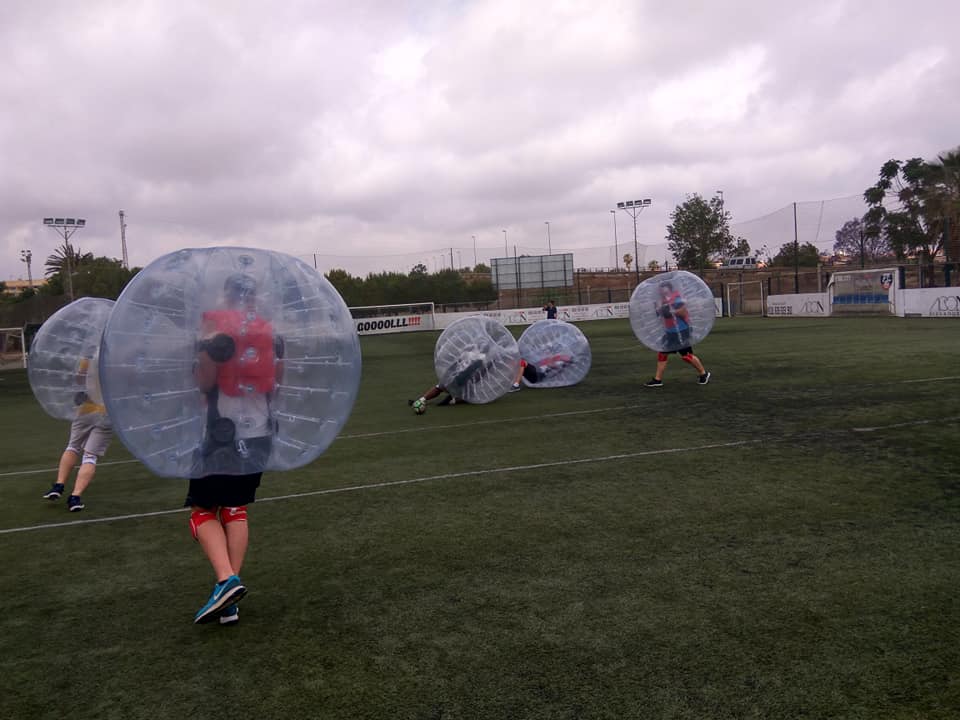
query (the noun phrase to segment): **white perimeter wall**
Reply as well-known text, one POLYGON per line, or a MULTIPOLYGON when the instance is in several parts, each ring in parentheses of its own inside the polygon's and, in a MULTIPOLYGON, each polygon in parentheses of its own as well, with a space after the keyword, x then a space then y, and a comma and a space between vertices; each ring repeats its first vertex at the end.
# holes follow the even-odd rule
MULTIPOLYGON (((436 313, 432 323, 430 315, 406 315, 383 318, 368 318, 354 320, 359 335, 366 335, 429 330, 442 330, 458 319, 479 314, 494 318, 506 325, 529 325, 547 316, 541 307, 475 312, 436 313)), ((895 290, 896 315, 912 317, 960 317, 960 287, 901 290, 895 290)), ((767 296, 767 314, 771 317, 826 317, 830 315, 829 293, 788 294, 767 296)), ((575 322, 629 317, 629 303, 607 303, 603 304, 558 306, 558 319, 575 322)), ((715 298, 716 316, 722 317, 721 298, 715 298)))
MULTIPOLYGON (((435 323, 431 323, 428 315, 410 315, 392 316, 388 318, 375 318, 355 319, 355 325, 360 335, 367 335, 437 329, 442 330, 460 318, 477 315, 482 315, 496 319, 505 325, 529 325, 546 317, 546 312, 540 307, 476 312, 435 313, 435 323)), ((604 304, 558 306, 558 319, 571 322, 629 317, 629 303, 606 303, 604 304)), ((721 300, 715 297, 716 316, 721 317, 721 300)))
MULTIPOLYGON (((892 297, 896 310, 895 314, 902 317, 960 317, 960 286, 947 288, 935 288, 896 290, 892 297)), ((830 315, 829 293, 814 293, 791 295, 770 295, 767 299, 767 315, 773 317, 825 317, 830 315)))

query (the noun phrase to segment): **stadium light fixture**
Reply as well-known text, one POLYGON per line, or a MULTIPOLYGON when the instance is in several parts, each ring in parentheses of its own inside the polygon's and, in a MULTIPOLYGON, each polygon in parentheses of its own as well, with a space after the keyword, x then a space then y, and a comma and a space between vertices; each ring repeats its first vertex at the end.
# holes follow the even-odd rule
POLYGON ((617 208, 623 210, 633 217, 635 251, 634 261, 637 285, 639 285, 640 281, 639 260, 639 248, 637 236, 637 217, 646 208, 652 204, 652 200, 648 198, 644 199, 630 200, 617 203, 617 208))
POLYGON ((86 224, 86 220, 82 218, 69 218, 45 217, 43 220, 43 225, 54 230, 63 238, 64 244, 64 260, 66 264, 66 280, 68 299, 72 302, 74 299, 72 279, 72 271, 70 257, 70 250, 69 239, 77 231, 84 228, 86 224))

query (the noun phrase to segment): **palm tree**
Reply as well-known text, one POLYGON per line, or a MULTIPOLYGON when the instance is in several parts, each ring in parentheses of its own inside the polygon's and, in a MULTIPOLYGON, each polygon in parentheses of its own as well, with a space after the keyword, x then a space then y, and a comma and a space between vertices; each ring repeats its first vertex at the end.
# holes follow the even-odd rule
POLYGON ((955 261, 960 260, 960 147, 938 156, 937 161, 926 164, 926 170, 928 182, 926 204, 929 221, 933 231, 940 234, 942 243, 948 260, 955 261))
POLYGON ((93 259, 92 253, 83 253, 67 241, 57 248, 47 259, 45 265, 45 276, 49 278, 60 273, 66 268, 71 272, 75 272, 80 265, 93 259))

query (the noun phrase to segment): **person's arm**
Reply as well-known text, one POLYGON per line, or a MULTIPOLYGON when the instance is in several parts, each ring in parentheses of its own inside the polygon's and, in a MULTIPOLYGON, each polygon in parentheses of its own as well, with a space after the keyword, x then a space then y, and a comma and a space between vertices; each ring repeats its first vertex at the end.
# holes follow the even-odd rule
POLYGON ((198 389, 203 393, 207 393, 211 391, 216 384, 217 378, 217 369, 216 364, 207 351, 202 348, 198 353, 194 368, 194 376, 198 389))
POLYGON ((276 384, 280 384, 284 369, 284 364, 283 359, 285 355, 285 343, 283 337, 279 336, 275 336, 274 341, 274 347, 275 365, 274 380, 276 384))

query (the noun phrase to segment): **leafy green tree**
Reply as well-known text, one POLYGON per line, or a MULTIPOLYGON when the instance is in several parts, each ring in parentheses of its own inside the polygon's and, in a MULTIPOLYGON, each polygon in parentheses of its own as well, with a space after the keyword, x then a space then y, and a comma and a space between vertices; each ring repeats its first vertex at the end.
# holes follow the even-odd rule
POLYGON ((869 233, 862 219, 854 218, 846 222, 835 234, 834 252, 852 257, 861 267, 868 263, 873 263, 881 260, 892 254, 892 249, 886 235, 882 233, 874 234, 869 233))
POLYGON ((628 272, 629 272, 633 262, 633 257, 631 253, 627 253, 622 258, 625 266, 628 272))
POLYGON ((139 272, 140 268, 126 269, 120 260, 104 257, 92 257, 83 261, 75 272, 73 278, 74 297, 90 296, 115 300, 134 276, 139 272))
POLYGON ((729 254, 735 257, 743 257, 752 256, 751 248, 747 239, 738 236, 733 241, 733 247, 729 254))
POLYGON ((475 273, 491 273, 491 267, 483 263, 479 263, 474 266, 473 271, 475 273))
POLYGON ((912 158, 904 162, 892 158, 882 165, 877 183, 864 191, 864 199, 869 207, 864 217, 867 234, 871 236, 885 235, 898 259, 915 256, 923 262, 932 263, 933 259, 945 246, 953 248, 960 243, 960 147, 939 156, 935 162, 927 162, 920 158, 912 158))
POLYGON ((799 261, 797 261, 798 254, 795 243, 786 243, 772 259, 770 264, 774 266, 787 267, 803 266, 804 267, 816 267, 820 262, 820 256, 818 248, 812 243, 808 242, 799 245, 799 261))
POLYGON ((715 197, 706 200, 698 194, 689 195, 685 202, 677 206, 671 214, 671 223, 667 228, 668 247, 681 268, 702 270, 708 265, 731 253, 738 246, 729 229, 730 213, 724 210, 722 199, 715 197))
POLYGON ((422 263, 417 263, 412 269, 410 275, 425 275, 428 273, 428 269, 426 265, 422 263))

